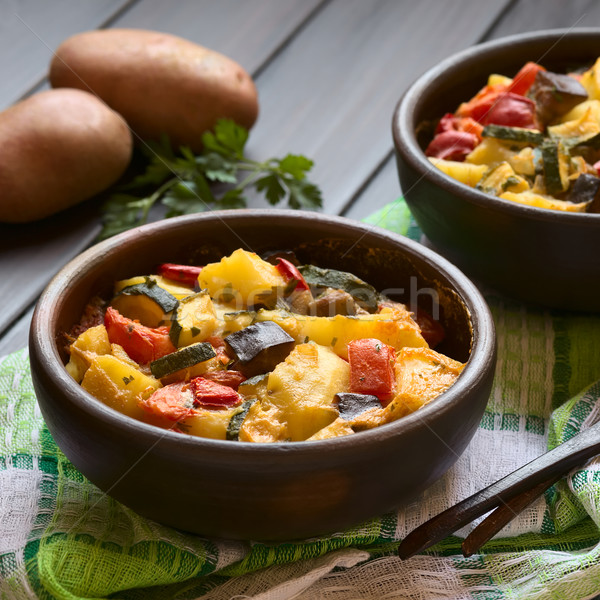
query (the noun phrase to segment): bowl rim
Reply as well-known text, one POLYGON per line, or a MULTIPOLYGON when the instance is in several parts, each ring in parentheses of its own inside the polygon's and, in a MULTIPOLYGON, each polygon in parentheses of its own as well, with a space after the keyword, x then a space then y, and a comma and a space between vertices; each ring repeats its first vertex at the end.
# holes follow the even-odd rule
MULTIPOLYGON (((475 60, 479 61, 481 56, 497 55, 504 47, 526 46, 542 42, 556 43, 566 37, 588 38, 597 40, 600 44, 600 28, 565 28, 549 29, 506 36, 474 45, 451 55, 425 72, 415 80, 397 102, 392 117, 392 135, 395 149, 402 157, 419 175, 419 180, 425 179, 474 205, 493 211, 503 212, 539 221, 554 221, 558 219, 562 222, 584 227, 598 227, 600 223, 600 213, 582 213, 553 210, 521 204, 482 192, 459 182, 435 167, 427 158, 423 150, 418 143, 413 122, 413 116, 423 94, 433 82, 444 74, 452 67, 475 60)), ((403 190, 403 195, 409 195, 409 191, 403 190)))
POLYGON ((117 235, 94 245, 67 263, 50 281, 36 304, 30 329, 30 349, 39 357, 49 357, 48 365, 42 365, 42 375, 49 379, 53 387, 62 389, 69 402, 88 415, 102 421, 104 425, 125 433, 135 433, 137 440, 148 443, 152 448, 160 442, 162 448, 212 450, 211 460, 227 462, 239 455, 260 457, 281 458, 289 454, 317 457, 324 451, 359 451, 363 446, 408 432, 451 409, 456 399, 486 378, 495 365, 496 341, 495 328, 491 313, 479 290, 459 269, 435 252, 405 237, 378 227, 342 217, 298 210, 276 209, 236 209, 176 217, 144 225, 117 235), (472 336, 471 353, 460 376, 452 387, 427 405, 409 415, 391 423, 352 435, 323 440, 295 442, 278 442, 266 444, 209 439, 166 430, 138 421, 107 406, 87 392, 68 374, 60 357, 53 330, 56 319, 46 318, 53 306, 60 306, 60 299, 69 282, 83 277, 89 265, 134 236, 147 237, 168 229, 185 228, 191 223, 198 225, 205 221, 236 219, 292 219, 306 217, 360 233, 387 238, 412 255, 419 255, 426 263, 443 272, 468 311, 471 320, 472 336))

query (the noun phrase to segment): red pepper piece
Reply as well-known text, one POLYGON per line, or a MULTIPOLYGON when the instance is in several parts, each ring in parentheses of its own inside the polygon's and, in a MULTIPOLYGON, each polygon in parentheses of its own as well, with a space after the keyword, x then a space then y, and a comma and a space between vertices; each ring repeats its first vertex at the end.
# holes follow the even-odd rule
POLYGON ((509 92, 521 95, 525 95, 533 83, 538 72, 546 69, 539 64, 530 61, 525 64, 515 76, 509 85, 506 91, 509 92))
POLYGON ((242 402, 242 397, 234 390, 230 387, 207 379, 203 377, 196 377, 190 381, 190 385, 194 398, 194 405, 209 407, 227 407, 234 406, 242 402))
POLYGON ((476 135, 467 132, 452 130, 447 130, 435 136, 428 146, 425 153, 428 156, 439 158, 446 160, 461 161, 478 145, 479 141, 476 135))
POLYGON ((209 380, 231 388, 237 390, 239 386, 246 378, 240 371, 234 370, 223 370, 221 371, 211 371, 204 374, 203 377, 209 380))
POLYGON ((348 357, 350 368, 350 392, 359 394, 374 395, 378 397, 384 407, 394 395, 395 380, 394 367, 396 356, 394 348, 376 339, 366 338, 352 341, 348 345, 348 357))
POLYGON ((169 263, 164 263, 157 266, 157 273, 163 277, 192 287, 197 283, 198 277, 201 271, 202 267, 184 265, 169 263))
POLYGON ((309 287, 301 273, 294 264, 284 258, 278 258, 278 262, 276 266, 277 269, 286 280, 296 280, 296 285, 295 290, 309 290, 309 287))
POLYGON ((177 382, 158 389, 148 398, 140 402, 140 406, 148 413, 162 420, 177 422, 193 415, 194 411, 190 406, 193 399, 192 392, 188 383, 184 382, 177 382))
POLYGON ((532 128, 538 128, 536 117, 536 105, 530 98, 512 93, 503 93, 498 95, 496 101, 490 109, 485 119, 484 124, 493 124, 511 127, 532 128))
POLYGON ((169 337, 169 327, 150 328, 123 316, 114 308, 108 307, 105 313, 104 322, 110 342, 122 346, 129 357, 139 364, 145 364, 171 353, 176 350, 169 337))
POLYGON ((457 117, 451 113, 446 113, 440 120, 436 128, 435 133, 436 135, 445 131, 450 131, 454 130, 458 131, 462 131, 476 135, 479 141, 481 141, 483 126, 472 118, 468 117, 457 117))
POLYGON ((417 309, 413 314, 413 318, 421 330, 421 333, 423 337, 428 344, 430 348, 434 348, 445 338, 445 331, 442 325, 437 321, 427 312, 421 309, 417 309))
POLYGON ((490 86, 486 86, 479 91, 472 99, 467 102, 460 105, 456 112, 455 116, 460 117, 469 117, 482 124, 485 124, 487 115, 501 93, 505 92, 507 87, 504 83, 490 86))

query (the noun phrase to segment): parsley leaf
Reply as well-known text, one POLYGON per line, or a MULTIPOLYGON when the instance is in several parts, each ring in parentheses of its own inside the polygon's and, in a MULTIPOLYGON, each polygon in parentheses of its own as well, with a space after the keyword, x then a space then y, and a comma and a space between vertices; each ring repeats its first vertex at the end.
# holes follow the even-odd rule
POLYGON ((249 134, 245 128, 228 119, 220 119, 213 130, 202 135, 203 149, 197 156, 188 147, 181 147, 178 154, 174 152, 166 136, 157 142, 148 142, 142 150, 143 170, 115 189, 103 206, 103 228, 99 237, 103 239, 146 222, 151 208, 159 202, 165 209, 164 217, 169 217, 215 209, 242 208, 246 206, 245 192, 251 188, 263 194, 269 204, 274 205, 284 202, 292 209, 316 209, 322 206, 321 190, 306 178, 314 162, 301 155, 290 154, 280 159, 270 159, 262 162, 251 160, 243 153, 249 134))

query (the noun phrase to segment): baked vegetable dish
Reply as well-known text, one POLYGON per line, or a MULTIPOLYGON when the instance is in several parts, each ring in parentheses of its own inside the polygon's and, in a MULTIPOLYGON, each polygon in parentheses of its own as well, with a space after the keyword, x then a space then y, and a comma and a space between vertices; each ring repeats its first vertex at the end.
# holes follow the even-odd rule
POLYGON ((150 424, 201 437, 256 442, 317 440, 352 434, 396 420, 422 407, 453 384, 464 365, 432 349, 444 336, 443 328, 425 312, 411 313, 405 305, 391 300, 351 273, 298 264, 293 254, 273 255, 266 260, 240 248, 219 261, 200 267, 165 263, 158 266, 155 273, 116 282, 109 301, 93 298, 79 323, 68 335, 68 372, 93 396, 116 410, 150 424))
POLYGON ((529 62, 512 78, 496 74, 490 75, 487 84, 474 97, 460 105, 455 112, 444 115, 436 125, 433 138, 426 149, 426 154, 434 165, 448 175, 467 185, 504 199, 541 208, 575 212, 600 212, 600 58, 590 69, 566 74, 550 72, 537 63, 529 62))

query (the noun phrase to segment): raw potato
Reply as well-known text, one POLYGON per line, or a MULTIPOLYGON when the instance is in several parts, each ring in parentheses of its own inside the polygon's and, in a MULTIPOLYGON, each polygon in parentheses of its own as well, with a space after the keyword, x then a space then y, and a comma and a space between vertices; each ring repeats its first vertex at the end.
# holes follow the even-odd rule
POLYGON ((43 218, 83 201, 106 189, 122 175, 131 159, 132 139, 130 131, 121 117, 90 93, 72 89, 44 91, 29 97, 0 113, 0 146, 3 150, 0 165, 0 222, 13 223, 25 223, 43 218))
POLYGON ((52 61, 49 76, 52 87, 71 87, 91 90, 124 117, 134 132, 143 139, 156 140, 166 133, 174 147, 186 145, 196 152, 200 149, 202 132, 213 127, 219 118, 230 118, 249 129, 256 120, 258 113, 257 91, 251 78, 240 65, 223 55, 176 36, 153 31, 129 29, 109 29, 80 33, 69 38, 59 46, 52 61))

